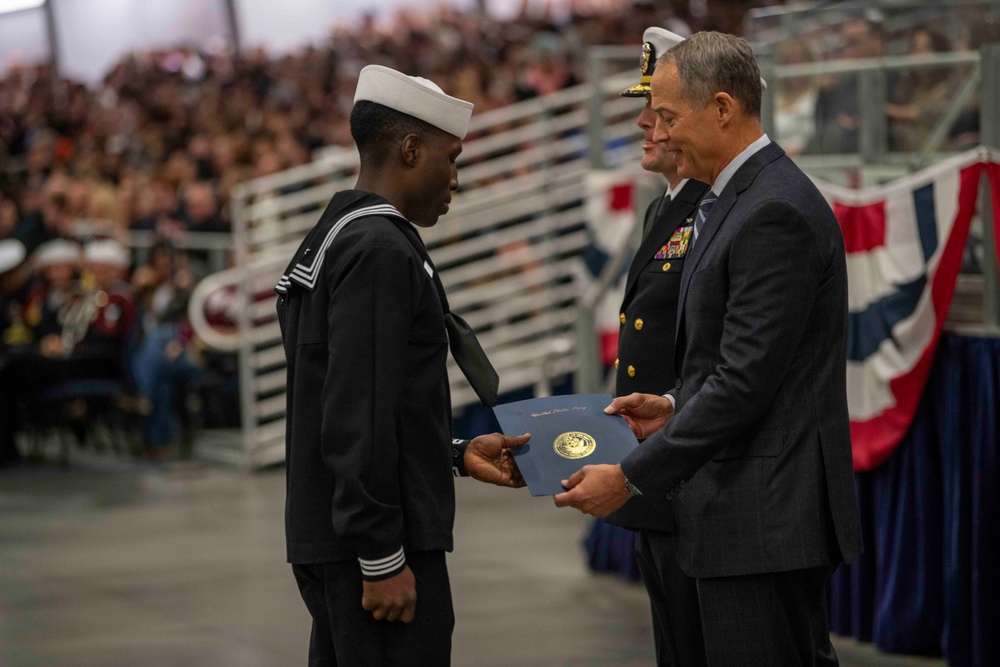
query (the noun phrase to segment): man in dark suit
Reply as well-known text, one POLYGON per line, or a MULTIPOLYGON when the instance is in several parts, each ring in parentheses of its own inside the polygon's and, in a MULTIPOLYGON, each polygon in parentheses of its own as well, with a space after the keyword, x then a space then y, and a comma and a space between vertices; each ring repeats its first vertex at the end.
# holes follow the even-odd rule
POLYGON ((854 488, 846 396, 846 264, 842 236, 832 211, 808 178, 762 133, 759 120, 761 89, 758 67, 745 40, 718 33, 699 33, 671 49, 659 63, 652 81, 652 105, 658 119, 653 139, 665 141, 682 175, 713 184, 696 217, 694 241, 681 279, 675 360, 679 374, 670 398, 639 393, 614 400, 608 411, 624 415, 643 444, 616 466, 587 466, 566 481, 567 492, 554 497, 557 504, 600 516, 612 512, 634 495, 672 499, 677 532, 677 559, 684 571, 696 579, 707 659, 710 665, 838 664, 829 636, 823 589, 831 571, 842 562, 853 562, 861 548, 854 488))
MULTIPOLYGON (((621 96, 643 98, 646 102, 636 121, 644 133, 642 168, 663 175, 668 184, 665 194, 651 203, 644 217, 644 236, 629 269, 620 315, 620 328, 616 366, 616 397, 638 392, 661 395, 673 388, 675 381, 673 355, 678 297, 682 271, 689 250, 697 205, 709 187, 705 183, 681 177, 665 143, 652 140, 656 117, 652 110, 650 82, 658 57, 684 38, 660 27, 650 27, 643 33, 643 53, 639 83, 625 90, 621 96)), ((637 496, 606 518, 608 523, 635 531, 635 555, 651 604, 657 664, 695 666, 705 663, 694 580, 681 571, 674 556, 673 520, 669 501, 656 502, 637 496)))

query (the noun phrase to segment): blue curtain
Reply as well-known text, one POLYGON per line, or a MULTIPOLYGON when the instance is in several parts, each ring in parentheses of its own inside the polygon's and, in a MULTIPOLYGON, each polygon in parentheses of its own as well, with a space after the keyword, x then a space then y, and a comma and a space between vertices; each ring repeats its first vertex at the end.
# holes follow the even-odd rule
POLYGON ((914 423, 893 456, 876 470, 857 474, 857 486, 866 550, 857 563, 839 568, 830 582, 829 597, 832 631, 871 643, 890 653, 944 655, 949 665, 1000 665, 1000 474, 997 457, 1000 446, 1000 340, 944 334, 941 339, 932 372, 914 423))

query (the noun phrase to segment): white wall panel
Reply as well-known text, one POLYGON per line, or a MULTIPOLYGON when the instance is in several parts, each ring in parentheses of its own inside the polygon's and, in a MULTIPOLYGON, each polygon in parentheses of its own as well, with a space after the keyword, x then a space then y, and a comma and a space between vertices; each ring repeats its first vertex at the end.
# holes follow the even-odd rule
POLYGON ((322 43, 328 37, 333 26, 338 24, 353 25, 364 13, 374 13, 381 19, 391 18, 393 11, 402 8, 411 10, 430 9, 445 3, 460 8, 474 8, 477 0, 281 0, 235 0, 243 49, 264 46, 272 54, 284 53, 301 48, 305 45, 322 43))
POLYGON ((279 3, 272 0, 235 0, 242 49, 264 46, 271 54, 283 53, 295 50, 306 44, 322 42, 327 36, 337 16, 343 9, 340 5, 350 5, 354 0, 335 2, 328 0, 283 0, 279 3))
POLYGON ((60 67, 64 74, 91 83, 98 81, 115 62, 127 52, 189 43, 199 45, 212 36, 229 34, 223 0, 54 0, 53 5, 57 36, 60 46, 60 67))
POLYGON ((39 8, 0 14, 0 76, 11 64, 18 63, 32 64, 47 61, 49 52, 44 10, 39 8))

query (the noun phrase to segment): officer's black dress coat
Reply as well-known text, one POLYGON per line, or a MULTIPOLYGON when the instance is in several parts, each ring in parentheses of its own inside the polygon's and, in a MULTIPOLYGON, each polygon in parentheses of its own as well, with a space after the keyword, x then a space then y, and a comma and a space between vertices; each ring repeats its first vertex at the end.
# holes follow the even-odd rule
MULTIPOLYGON (((675 378, 673 355, 680 279, 686 255, 691 243, 695 212, 709 186, 697 181, 689 181, 667 202, 662 197, 651 204, 645 215, 645 234, 630 266, 620 313, 619 356, 616 362, 616 396, 623 396, 635 392, 661 395, 674 388, 675 378)), ((621 509, 608 517, 609 523, 631 528, 671 530, 672 520, 669 503, 661 500, 658 504, 640 497, 631 500, 621 509)))
POLYGON ((432 279, 433 270, 416 230, 380 196, 353 190, 335 194, 317 226, 307 235, 277 287, 279 319, 288 366, 286 447, 287 467, 286 533, 288 562, 302 564, 358 559, 375 564, 392 560, 401 548, 410 551, 451 550, 455 502, 451 462, 451 410, 446 364, 448 342, 442 306, 432 279), (336 222, 363 209, 369 212, 337 228, 336 222))

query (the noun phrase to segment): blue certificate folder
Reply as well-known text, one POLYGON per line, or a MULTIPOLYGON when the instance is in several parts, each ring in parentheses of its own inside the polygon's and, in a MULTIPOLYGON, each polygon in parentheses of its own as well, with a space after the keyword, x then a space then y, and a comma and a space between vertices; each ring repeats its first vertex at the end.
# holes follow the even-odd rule
POLYGON ((516 463, 533 496, 553 495, 565 491, 560 482, 588 464, 617 464, 639 444, 625 420, 618 415, 607 415, 602 410, 611 403, 612 397, 606 394, 578 394, 538 398, 498 405, 493 409, 503 432, 508 435, 531 434, 530 442, 514 451, 516 463))

